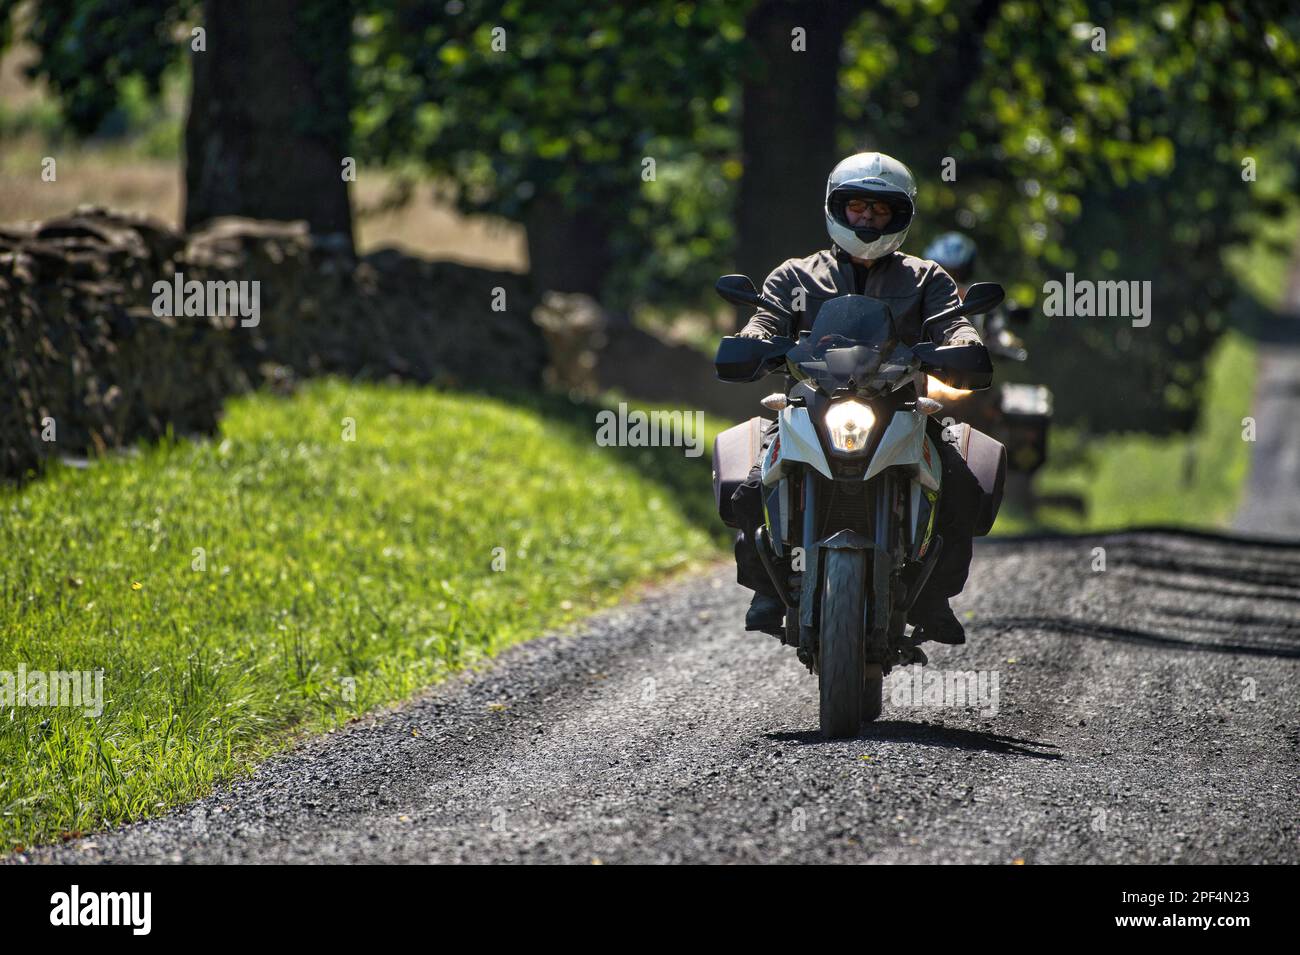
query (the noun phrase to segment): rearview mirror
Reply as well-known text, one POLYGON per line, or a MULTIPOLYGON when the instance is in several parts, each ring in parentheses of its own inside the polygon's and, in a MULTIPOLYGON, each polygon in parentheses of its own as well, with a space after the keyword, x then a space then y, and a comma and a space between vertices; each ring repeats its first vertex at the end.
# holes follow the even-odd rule
POLYGON ((930 326, 935 323, 944 322, 955 316, 986 313, 997 307, 1002 301, 1005 295, 1002 286, 996 283, 975 283, 969 287, 964 299, 960 303, 927 318, 922 322, 921 335, 923 339, 928 337, 930 326))
POLYGON ((741 274, 729 274, 719 278, 715 285, 715 290, 725 300, 736 305, 750 305, 759 306, 760 298, 752 281, 748 276, 741 274))
POLYGON ((792 318, 791 313, 779 304, 766 299, 760 295, 749 277, 741 274, 731 274, 720 277, 715 284, 715 291, 725 300, 734 305, 747 305, 766 310, 788 319, 792 318))
POLYGON ((962 302, 960 314, 966 315, 973 314, 984 314, 997 307, 1003 301, 1005 294, 1003 287, 997 283, 986 282, 972 284, 968 289, 962 302))

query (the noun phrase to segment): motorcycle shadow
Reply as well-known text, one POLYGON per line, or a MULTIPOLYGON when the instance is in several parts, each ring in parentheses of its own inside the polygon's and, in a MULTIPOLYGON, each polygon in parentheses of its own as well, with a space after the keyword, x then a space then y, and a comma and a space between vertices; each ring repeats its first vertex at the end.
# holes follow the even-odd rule
MULTIPOLYGON (((863 740, 910 743, 969 751, 975 751, 1049 760, 1058 760, 1064 758, 1062 753, 1040 751, 1059 749, 1055 744, 992 733, 946 726, 925 722, 915 722, 900 720, 881 720, 867 724, 856 739, 863 740)), ((804 745, 838 744, 845 741, 825 739, 818 730, 777 732, 765 734, 767 739, 804 745)))

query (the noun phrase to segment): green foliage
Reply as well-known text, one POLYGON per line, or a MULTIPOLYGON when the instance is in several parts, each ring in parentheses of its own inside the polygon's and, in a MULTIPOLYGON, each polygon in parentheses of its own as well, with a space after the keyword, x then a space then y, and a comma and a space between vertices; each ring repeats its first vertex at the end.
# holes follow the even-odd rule
POLYGON ((713 142, 713 146, 702 151, 695 143, 665 138, 651 140, 647 154, 657 157, 657 178, 643 184, 636 201, 628 205, 627 228, 615 229, 612 238, 615 257, 607 303, 614 308, 641 307, 667 317, 683 306, 714 307, 717 300, 712 290, 718 275, 728 270, 728 255, 732 245, 733 223, 726 211, 733 207, 741 164, 726 157, 734 132, 727 126, 703 132, 700 139, 713 142))
MULTIPOLYGON (((1236 270, 1264 301, 1272 298, 1251 273, 1259 258, 1228 254, 1298 212, 1300 13, 1290 3, 1111 0, 886 0, 865 10, 847 30, 841 66, 842 147, 884 149, 911 163, 920 180, 921 210, 908 249, 951 227, 970 232, 980 243, 985 277, 999 279, 1024 304, 1039 300, 1043 283, 1068 271, 1086 279, 1152 281, 1156 309, 1149 329, 1130 329, 1123 320, 1040 320, 1028 334, 1034 374, 1056 387, 1060 419, 1085 428, 1163 431, 1191 427, 1203 386, 1205 357, 1241 296, 1236 270), (1243 181, 1242 161, 1258 159, 1258 182, 1243 181), (956 160, 956 182, 940 178, 943 158, 956 160), (1088 386, 1099 378, 1117 385, 1100 394, 1088 386)), ((304 7, 301 41, 310 49, 353 10, 354 142, 364 160, 413 163, 452 185, 461 211, 493 213, 526 224, 543 199, 558 215, 588 213, 614 257, 605 304, 665 316, 682 307, 712 307, 711 280, 732 267, 733 211, 743 159, 739 140, 740 78, 756 52, 743 35, 750 4, 713 0, 647 5, 465 1, 431 5, 404 0, 365 0, 354 5, 313 1, 304 7), (643 179, 644 159, 655 159, 655 179, 643 179)), ((169 39, 177 21, 199 9, 198 0, 151 0, 128 7, 105 0, 57 0, 39 6, 29 31, 41 54, 36 70, 49 78, 77 129, 112 128, 111 116, 136 113, 182 45, 169 39)), ((1 115, 3 130, 48 125, 51 117, 1 115)), ((0 0, 0 22, 8 27, 15 0, 0 0)), ((321 47, 320 69, 344 68, 321 47)))
POLYGON ((105 711, 95 720, 68 709, 5 707, 0 717, 0 845, 31 844, 142 817, 198 796, 288 741, 297 731, 324 728, 395 700, 518 641, 617 599, 629 584, 714 554, 707 458, 685 459, 678 448, 620 449, 595 446, 595 408, 545 398, 537 408, 422 389, 317 380, 291 399, 249 395, 232 402, 220 436, 211 442, 169 444, 99 461, 88 470, 58 469, 23 490, 0 492, 0 670, 104 669, 105 711), (342 441, 343 418, 355 419, 355 441, 342 441), (195 547, 205 547, 206 570, 193 570, 195 547), (506 564, 499 573, 491 566, 498 546, 506 564), (344 678, 355 679, 355 699, 344 694, 344 678))
MULTIPOLYGON (((1038 488, 1042 493, 1078 495, 1088 504, 1083 519, 1065 512, 1045 514, 1048 526, 1065 531, 1094 531, 1155 524, 1195 527, 1228 527, 1240 504, 1254 445, 1242 439, 1242 419, 1251 413, 1255 376, 1255 348, 1249 340, 1233 330, 1220 337, 1207 362, 1206 392, 1196 426, 1186 435, 1158 437, 1135 433, 1089 438, 1077 429, 1056 429, 1052 435, 1048 466, 1038 476, 1038 488)), ((1001 531, 1022 529, 1009 525, 1001 531)))
MULTIPOLYGON (((38 59, 29 69, 29 75, 44 77, 58 97, 66 123, 77 135, 86 136, 96 132, 117 113, 120 105, 132 92, 131 81, 140 81, 153 99, 160 95, 164 73, 187 47, 173 36, 178 24, 193 15, 199 4, 198 0, 86 0, 46 0, 29 6, 31 21, 25 36, 38 48, 38 59)), ((11 32, 15 14, 22 0, 0 0, 0 23, 11 32)), ((0 50, 12 37, 0 30, 0 50)))
POLYGON ((611 290, 660 296, 687 291, 692 299, 713 269, 696 267, 728 236, 730 178, 718 172, 735 153, 736 83, 743 48, 743 8, 716 0, 690 3, 602 5, 573 0, 544 4, 468 2, 443 9, 396 0, 379 0, 362 20, 354 56, 358 88, 357 141, 373 160, 421 159, 433 173, 455 180, 460 208, 525 221, 534 201, 557 196, 566 212, 596 211, 610 227, 623 271, 611 290), (646 158, 655 160, 655 181, 643 180, 646 158))
POLYGON ((1035 372, 1056 386, 1060 418, 1083 427, 1161 431, 1192 426, 1204 381, 1204 356, 1227 324, 1228 308, 1241 289, 1225 268, 1225 253, 1266 220, 1282 215, 1295 189, 1296 75, 1300 75, 1300 15, 1292 5, 1092 2, 1034 3, 965 1, 924 5, 893 2, 859 21, 849 39, 850 60, 843 73, 847 149, 851 130, 866 130, 873 144, 915 163, 922 195, 921 241, 950 227, 967 231, 980 243, 985 278, 998 278, 1021 303, 1040 299, 1042 283, 1067 271, 1092 280, 1150 280, 1155 298, 1152 326, 1133 330, 1123 320, 1041 318, 1028 337, 1035 372), (996 11, 980 29, 978 67, 967 82, 942 86, 947 64, 989 8, 996 11), (1243 181, 1243 160, 1267 153, 1281 161, 1259 172, 1276 185, 1243 181), (941 157, 956 159, 956 182, 941 180, 941 157), (936 94, 960 92, 949 118, 936 94), (1105 50, 1094 49, 1096 27, 1105 29, 1105 50))

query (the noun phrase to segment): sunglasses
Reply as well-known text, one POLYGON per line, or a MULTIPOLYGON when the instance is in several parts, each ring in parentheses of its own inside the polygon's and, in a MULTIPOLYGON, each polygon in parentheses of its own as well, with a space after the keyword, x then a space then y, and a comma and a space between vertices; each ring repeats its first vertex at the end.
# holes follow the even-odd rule
POLYGON ((850 199, 845 206, 846 211, 859 215, 870 213, 876 216, 882 216, 892 213, 892 205, 882 200, 850 199))

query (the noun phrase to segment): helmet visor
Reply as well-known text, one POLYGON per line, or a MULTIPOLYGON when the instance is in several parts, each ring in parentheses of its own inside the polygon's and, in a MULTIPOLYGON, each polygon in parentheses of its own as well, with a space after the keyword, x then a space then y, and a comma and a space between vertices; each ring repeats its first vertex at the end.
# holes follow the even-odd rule
POLYGON ((833 190, 827 198, 827 211, 834 221, 853 232, 863 241, 870 241, 905 230, 910 224, 913 212, 913 203, 905 194, 896 191, 873 189, 856 186, 841 186, 833 190), (866 209, 881 203, 888 205, 890 216, 888 223, 880 228, 851 224, 848 215, 849 203, 864 203, 866 209))

